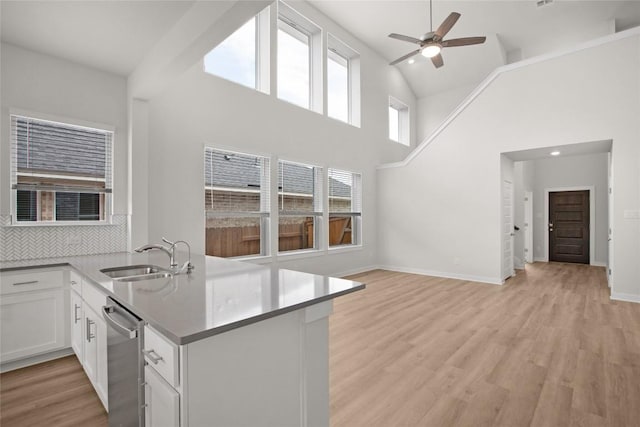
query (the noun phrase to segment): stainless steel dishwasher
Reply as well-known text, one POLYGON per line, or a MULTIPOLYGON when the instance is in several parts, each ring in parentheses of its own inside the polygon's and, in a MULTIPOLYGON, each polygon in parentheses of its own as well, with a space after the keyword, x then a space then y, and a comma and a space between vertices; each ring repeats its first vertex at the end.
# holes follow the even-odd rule
POLYGON ((143 378, 144 360, 141 354, 143 342, 143 321, 111 298, 107 298, 107 303, 102 309, 105 320, 108 326, 107 341, 108 363, 108 393, 109 411, 108 418, 110 427, 131 427, 144 426, 144 393, 143 378))

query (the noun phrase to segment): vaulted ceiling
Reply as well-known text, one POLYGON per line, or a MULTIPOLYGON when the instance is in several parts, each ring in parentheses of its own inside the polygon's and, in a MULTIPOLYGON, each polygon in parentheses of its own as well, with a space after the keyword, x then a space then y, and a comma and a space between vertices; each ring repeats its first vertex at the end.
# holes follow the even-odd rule
MULTIPOLYGON (((429 60, 418 55, 414 64, 402 63, 396 65, 402 72, 418 98, 460 87, 478 84, 494 69, 509 62, 568 47, 594 38, 640 25, 640 0, 628 1, 556 0, 539 8, 534 0, 465 1, 451 0, 434 0, 433 5, 433 24, 435 28, 453 11, 463 14, 447 38, 485 35, 488 39, 484 45, 450 48, 443 50, 444 67, 436 70, 429 60)), ((20 1, 2 0, 1 4, 1 41, 49 54, 125 76, 132 72, 148 52, 180 19, 193 4, 192 0, 164 1, 20 1)), ((429 31, 429 4, 427 0, 309 0, 313 5, 383 56, 389 62, 415 49, 414 45, 386 37, 391 32, 404 34, 418 38, 429 31)), ((297 0, 289 0, 294 7, 297 0)))

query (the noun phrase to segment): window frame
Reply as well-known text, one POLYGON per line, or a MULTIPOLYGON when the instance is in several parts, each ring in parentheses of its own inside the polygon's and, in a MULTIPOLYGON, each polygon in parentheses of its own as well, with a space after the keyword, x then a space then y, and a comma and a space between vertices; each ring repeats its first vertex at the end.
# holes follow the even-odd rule
POLYGON ((327 169, 327 178, 325 182, 327 190, 327 222, 333 217, 351 217, 351 223, 352 243, 348 244, 337 244, 331 245, 329 233, 330 233, 330 227, 327 228, 326 238, 328 250, 330 251, 343 250, 351 248, 361 248, 363 244, 362 227, 362 210, 363 186, 362 173, 344 169, 331 167, 327 169), (331 181, 332 171, 347 174, 351 174, 352 183, 350 200, 351 204, 351 212, 332 211, 330 202, 331 196, 331 181))
POLYGON ((393 139, 391 135, 391 127, 390 118, 387 119, 388 129, 388 140, 407 146, 411 146, 410 131, 410 111, 408 105, 391 96, 389 96, 388 108, 398 111, 398 140, 393 139))
MULTIPOLYGON (((114 152, 116 140, 115 126, 72 118, 13 108, 9 108, 9 124, 10 158, 9 162, 10 176, 9 183, 11 218, 10 227, 54 227, 77 226, 101 226, 113 224, 114 186, 115 165, 114 152), (56 220, 56 192, 79 194, 81 192, 67 191, 71 189, 61 186, 57 190, 55 185, 51 185, 51 189, 43 190, 30 190, 36 192, 37 204, 36 221, 19 221, 17 211, 17 194, 19 190, 13 187, 18 185, 18 169, 17 130, 13 126, 14 117, 18 117, 31 120, 74 128, 90 130, 110 135, 105 147, 105 190, 93 192, 83 191, 92 194, 104 194, 104 202, 102 206, 104 213, 104 218, 99 220, 56 220), (52 220, 41 220, 40 200, 42 191, 53 193, 52 220)), ((43 174, 31 174, 31 176, 42 175, 55 178, 56 174, 41 173, 43 174)), ((103 181, 92 177, 87 177, 84 181, 103 181)))
POLYGON ((321 166, 278 158, 277 161, 277 174, 278 178, 277 187, 278 190, 277 195, 278 234, 275 240, 278 242, 277 246, 277 256, 288 256, 296 254, 309 253, 313 253, 321 251, 323 246, 322 239, 322 232, 325 214, 323 194, 324 188, 323 184, 324 168, 321 166), (280 164, 296 165, 311 168, 313 176, 313 188, 312 203, 315 209, 311 212, 297 211, 292 210, 290 211, 282 209, 280 197, 285 194, 285 189, 281 187, 280 176, 280 164), (311 248, 305 248, 294 250, 287 250, 283 251, 279 249, 280 231, 279 229, 281 217, 304 217, 302 216, 314 217, 314 233, 313 240, 315 245, 311 248))
POLYGON ((202 70, 204 74, 214 76, 242 87, 252 89, 265 94, 270 94, 270 53, 271 37, 270 12, 271 6, 267 6, 266 8, 245 22, 226 38, 217 45, 210 49, 202 58, 202 70), (238 30, 248 23, 251 19, 255 20, 255 26, 254 31, 255 37, 254 56, 254 86, 252 87, 212 72, 206 71, 206 56, 222 44, 238 30))
MULTIPOLYGON (((229 259, 252 259, 267 258, 271 256, 271 235, 270 231, 272 218, 271 195, 271 172, 272 158, 268 155, 237 151, 232 149, 220 148, 214 146, 204 145, 204 161, 205 165, 204 174, 204 193, 205 201, 204 212, 205 254, 206 252, 206 244, 207 222, 208 218, 260 218, 260 253, 235 256, 223 257, 229 259), (218 212, 208 210, 206 203, 207 191, 214 190, 214 186, 208 187, 206 172, 207 152, 209 150, 216 152, 224 153, 231 156, 236 155, 254 157, 262 161, 260 178, 261 180, 261 189, 254 191, 260 194, 260 211, 251 212, 247 211, 232 211, 226 212, 222 211, 218 212), (262 182, 265 178, 264 187, 262 189, 262 182)), ((220 257, 220 255, 210 255, 220 257)))
POLYGON ((309 106, 307 107, 297 104, 286 99, 281 98, 279 94, 279 89, 277 86, 276 95, 277 99, 307 110, 323 114, 323 84, 324 76, 322 52, 323 36, 323 29, 318 25, 293 8, 287 3, 281 0, 277 0, 276 33, 273 39, 276 46, 276 58, 275 62, 276 84, 280 75, 279 66, 279 58, 280 50, 278 44, 278 31, 282 30, 298 40, 301 40, 290 30, 292 29, 301 33, 308 37, 309 57, 309 106))
POLYGON ((327 47, 326 51, 327 57, 327 69, 326 73, 327 77, 327 117, 356 127, 360 127, 360 64, 360 54, 355 50, 339 39, 331 33, 327 33, 327 47), (347 91, 348 101, 348 118, 346 122, 340 118, 329 115, 329 92, 328 69, 330 60, 335 60, 330 57, 335 56, 346 62, 348 85, 347 91))

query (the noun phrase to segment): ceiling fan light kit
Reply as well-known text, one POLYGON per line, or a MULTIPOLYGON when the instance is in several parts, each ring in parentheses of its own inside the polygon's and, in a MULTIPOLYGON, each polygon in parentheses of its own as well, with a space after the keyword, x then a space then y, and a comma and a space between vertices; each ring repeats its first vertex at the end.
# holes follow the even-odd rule
POLYGON ((390 33, 388 37, 407 42, 417 44, 420 48, 401 57, 390 63, 390 65, 394 65, 419 54, 431 59, 433 64, 437 69, 444 65, 443 59, 440 53, 443 48, 481 44, 485 42, 486 37, 472 37, 444 40, 445 36, 452 28, 461 16, 458 12, 453 12, 445 19, 435 32, 433 31, 432 18, 432 0, 430 0, 430 13, 431 31, 420 38, 416 38, 394 33, 390 33))
POLYGON ((441 46, 437 44, 432 44, 423 48, 421 52, 422 55, 427 58, 432 58, 441 53, 441 46))

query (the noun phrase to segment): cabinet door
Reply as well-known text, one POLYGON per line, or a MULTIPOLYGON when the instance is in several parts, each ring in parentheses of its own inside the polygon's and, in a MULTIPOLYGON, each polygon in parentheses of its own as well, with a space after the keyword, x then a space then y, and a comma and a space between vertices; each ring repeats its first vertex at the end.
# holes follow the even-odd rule
POLYGON ((96 390, 106 410, 108 411, 108 376, 107 331, 107 324, 100 316, 95 323, 95 339, 97 347, 97 371, 96 369, 97 379, 95 385, 96 390))
POLYGON ((70 291, 70 308, 71 330, 71 345, 78 359, 82 364, 83 360, 83 353, 84 343, 83 334, 84 330, 83 325, 84 325, 82 301, 81 297, 74 291, 70 291))
POLYGON ((83 327, 84 331, 83 335, 84 347, 84 353, 83 366, 87 375, 94 386, 96 385, 98 376, 98 347, 96 337, 96 325, 97 315, 88 305, 84 304, 83 307, 83 327))
POLYGON ((145 375, 145 427, 179 427, 179 394, 163 379, 154 370, 147 365, 144 369, 145 375))
POLYGON ((0 336, 2 343, 0 354, 0 361, 5 362, 46 352, 65 348, 66 327, 64 322, 65 316, 64 289, 36 291, 3 296, 0 303, 0 336))

